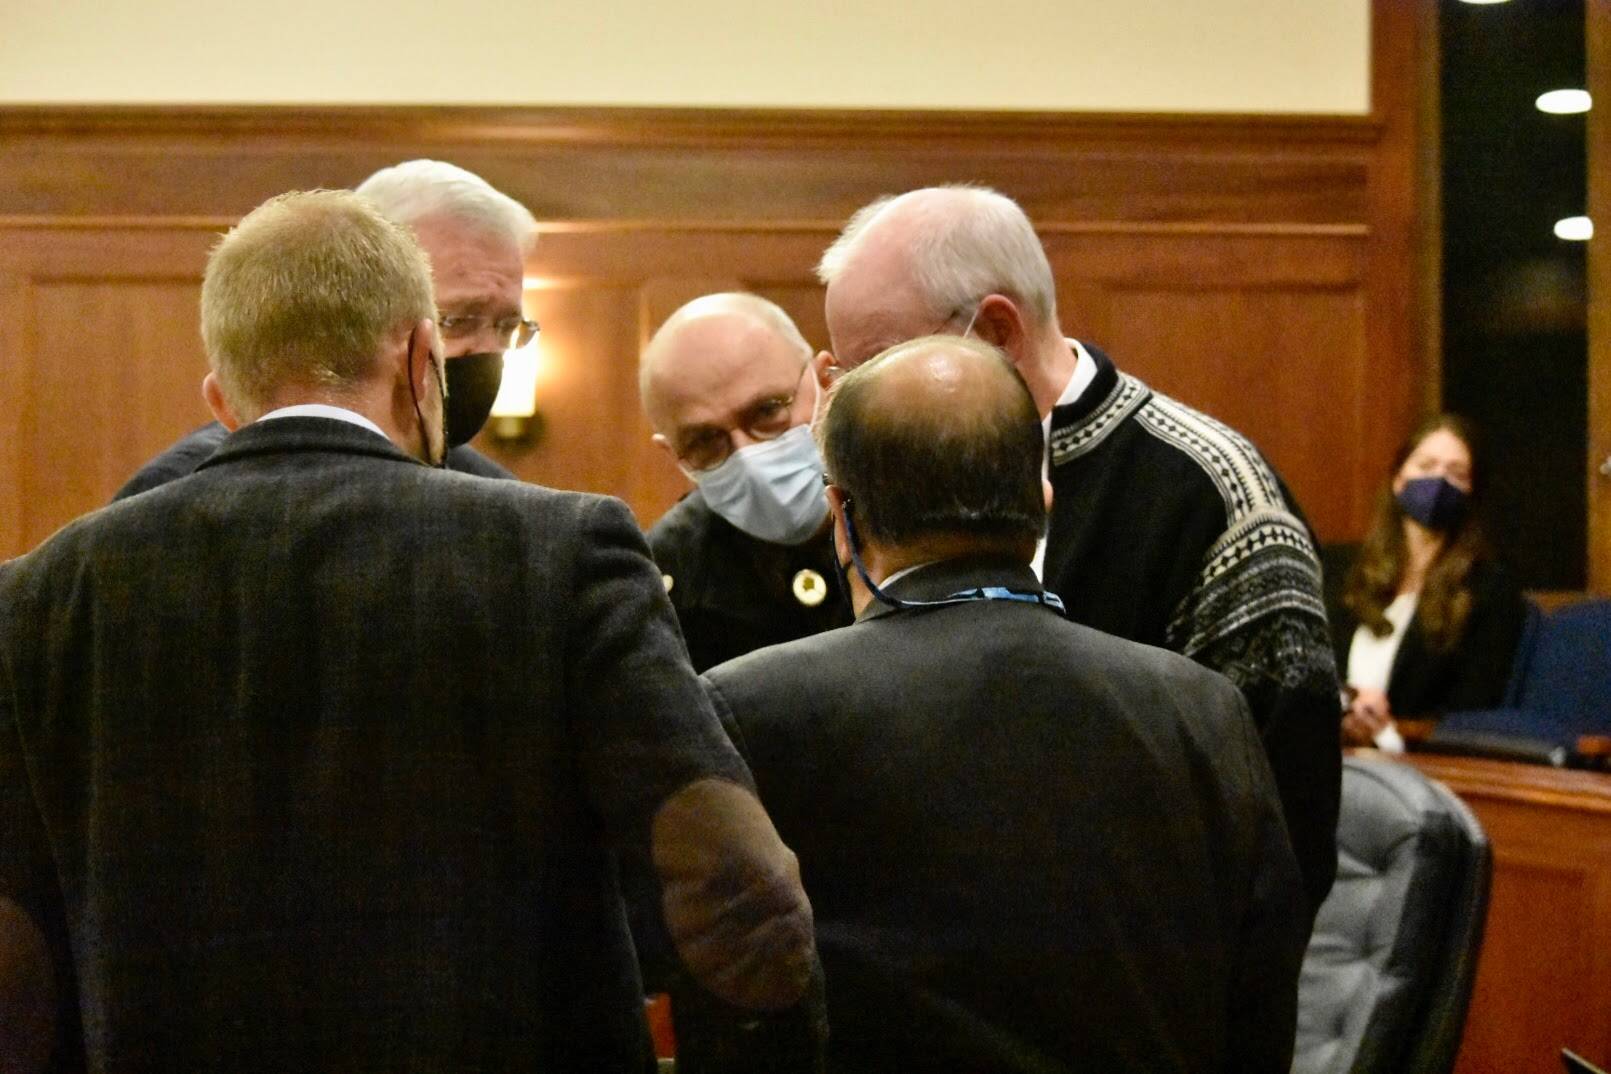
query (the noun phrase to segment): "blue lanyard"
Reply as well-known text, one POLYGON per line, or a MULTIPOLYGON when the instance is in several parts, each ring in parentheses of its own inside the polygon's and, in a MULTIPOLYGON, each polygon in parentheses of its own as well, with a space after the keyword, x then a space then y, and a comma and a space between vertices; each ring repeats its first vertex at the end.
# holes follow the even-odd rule
POLYGON ((998 586, 986 586, 951 594, 947 601, 963 602, 977 600, 1005 600, 1023 603, 1038 604, 1048 607, 1066 617, 1066 608, 1061 598, 1056 594, 1049 591, 1020 591, 998 586))
POLYGON ((1004 600, 1020 603, 1041 605, 1063 616, 1067 615, 1064 603, 1057 594, 1047 591, 1020 591, 998 586, 987 586, 955 592, 946 598, 938 600, 910 600, 894 597, 875 587, 870 587, 876 599, 899 610, 948 606, 975 602, 1004 600))

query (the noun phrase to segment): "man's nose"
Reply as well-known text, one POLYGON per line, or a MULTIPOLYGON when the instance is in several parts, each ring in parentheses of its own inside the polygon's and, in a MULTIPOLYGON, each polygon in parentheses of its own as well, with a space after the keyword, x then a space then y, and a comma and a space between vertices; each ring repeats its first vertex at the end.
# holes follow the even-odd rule
POLYGON ((731 448, 734 452, 755 444, 763 442, 762 438, 758 438, 752 435, 746 430, 740 428, 730 430, 729 437, 731 448))
POLYGON ((495 352, 501 353, 507 350, 509 341, 506 335, 500 334, 492 323, 482 323, 474 335, 463 341, 463 349, 459 354, 495 352))

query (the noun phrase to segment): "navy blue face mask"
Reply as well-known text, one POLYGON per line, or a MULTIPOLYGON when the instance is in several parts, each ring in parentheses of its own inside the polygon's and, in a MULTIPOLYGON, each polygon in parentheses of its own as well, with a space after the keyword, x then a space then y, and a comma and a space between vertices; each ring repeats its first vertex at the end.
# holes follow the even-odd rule
POLYGON ((1423 477, 1407 481, 1396 496, 1397 502, 1406 515, 1432 530, 1446 532, 1456 527, 1464 518, 1469 505, 1469 495, 1442 477, 1423 477))

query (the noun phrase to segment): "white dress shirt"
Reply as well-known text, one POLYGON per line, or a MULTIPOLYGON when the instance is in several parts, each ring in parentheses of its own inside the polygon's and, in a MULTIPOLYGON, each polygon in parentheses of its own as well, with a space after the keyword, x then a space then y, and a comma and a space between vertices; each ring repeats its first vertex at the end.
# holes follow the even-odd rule
POLYGON ((385 433, 372 420, 352 410, 327 404, 309 403, 282 407, 261 416, 258 421, 295 417, 319 417, 344 421, 369 430, 389 440, 385 433))
MULTIPOLYGON (((1078 340, 1070 338, 1066 340, 1076 355, 1076 363, 1072 374, 1053 408, 1071 404, 1077 401, 1093 381, 1097 372, 1095 361, 1078 340)), ((1050 430, 1053 413, 1049 410, 1042 420, 1043 437, 1046 447, 1042 462, 1042 480, 1049 480, 1049 470, 1050 430)), ((1035 554, 1031 565, 1037 578, 1044 581, 1044 565, 1047 541, 1044 533, 1037 543, 1035 554)))

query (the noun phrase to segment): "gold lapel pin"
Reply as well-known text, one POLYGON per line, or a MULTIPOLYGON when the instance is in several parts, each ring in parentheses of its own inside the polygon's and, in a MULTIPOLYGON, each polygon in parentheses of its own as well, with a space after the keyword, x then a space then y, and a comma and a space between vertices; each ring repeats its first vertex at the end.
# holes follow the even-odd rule
POLYGON ((802 605, 809 608, 819 606, 827 598, 827 586, 822 575, 810 568, 800 570, 794 576, 792 582, 792 590, 795 597, 802 605))

